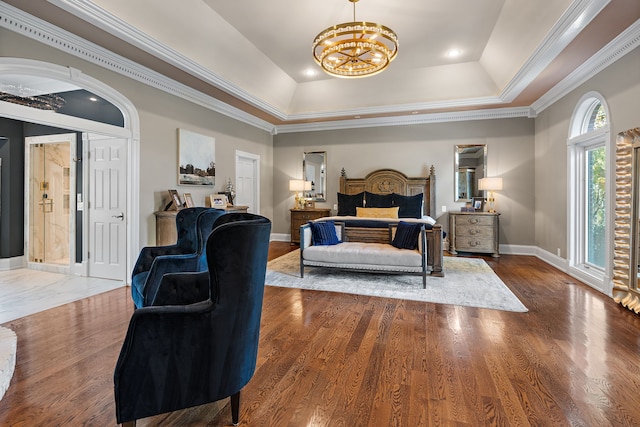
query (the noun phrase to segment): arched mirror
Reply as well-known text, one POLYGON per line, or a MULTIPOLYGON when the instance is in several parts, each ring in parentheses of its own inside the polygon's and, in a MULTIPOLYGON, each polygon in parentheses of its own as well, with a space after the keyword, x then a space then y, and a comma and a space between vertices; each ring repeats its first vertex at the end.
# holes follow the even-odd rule
POLYGON ((327 155, 326 151, 319 151, 317 152, 305 152, 303 159, 303 175, 305 180, 311 182, 311 190, 305 193, 305 197, 312 200, 322 202, 326 201, 326 167, 327 155))
POLYGON ((614 249, 613 288, 613 296, 614 300, 636 313, 640 313, 640 270, 638 266, 640 262, 640 128, 635 128, 618 134, 616 145, 616 193, 614 249))
POLYGON ((486 176, 487 147, 484 143, 475 145, 456 145, 454 153, 455 162, 454 171, 455 201, 470 201, 475 197, 483 197, 482 191, 478 190, 478 180, 486 176))

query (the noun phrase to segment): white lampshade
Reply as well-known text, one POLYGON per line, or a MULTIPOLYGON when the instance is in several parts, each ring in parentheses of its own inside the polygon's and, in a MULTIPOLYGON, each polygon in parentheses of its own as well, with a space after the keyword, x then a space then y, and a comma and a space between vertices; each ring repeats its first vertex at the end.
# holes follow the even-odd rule
MULTIPOLYGON (((290 180, 289 183, 289 187, 290 191, 298 192, 305 191, 306 186, 304 180, 290 180)), ((309 188, 310 190, 310 185, 309 188)))
POLYGON ((484 190, 491 191, 502 190, 503 186, 502 178, 496 177, 487 177, 479 179, 478 184, 478 190, 484 190))

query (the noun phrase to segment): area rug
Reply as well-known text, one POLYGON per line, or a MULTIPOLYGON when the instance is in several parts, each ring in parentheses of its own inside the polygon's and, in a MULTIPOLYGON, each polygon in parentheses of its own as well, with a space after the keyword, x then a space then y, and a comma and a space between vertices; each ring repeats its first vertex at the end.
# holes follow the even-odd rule
POLYGON ((267 267, 266 284, 274 286, 356 294, 389 298, 413 300, 443 304, 448 304, 526 313, 528 310, 493 271, 484 260, 477 258, 444 257, 444 277, 427 277, 427 288, 423 289, 421 275, 378 274, 317 267, 306 267, 304 278, 300 278, 299 269, 299 249, 269 262, 267 267))

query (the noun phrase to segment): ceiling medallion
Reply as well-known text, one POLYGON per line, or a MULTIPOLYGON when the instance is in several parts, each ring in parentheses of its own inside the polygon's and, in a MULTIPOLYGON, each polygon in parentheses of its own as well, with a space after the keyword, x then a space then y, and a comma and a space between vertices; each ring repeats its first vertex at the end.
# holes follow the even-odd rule
POLYGON ((321 66, 324 71, 333 76, 344 78, 355 78, 371 76, 383 71, 397 55, 399 43, 396 33, 384 25, 370 22, 356 22, 355 13, 355 3, 359 0, 349 0, 353 5, 353 22, 343 23, 327 28, 316 36, 312 46, 314 60, 321 66))

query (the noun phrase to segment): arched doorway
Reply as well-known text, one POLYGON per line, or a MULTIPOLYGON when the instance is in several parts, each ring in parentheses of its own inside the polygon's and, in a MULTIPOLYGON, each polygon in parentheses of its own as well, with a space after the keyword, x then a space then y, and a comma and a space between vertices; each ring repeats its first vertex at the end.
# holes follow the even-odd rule
MULTIPOLYGON (((39 61, 5 57, 0 59, 0 81, 8 81, 17 77, 24 80, 29 78, 44 79, 79 88, 97 95, 117 107, 121 112, 124 119, 123 126, 116 126, 72 116, 0 101, 0 117, 42 125, 66 129, 88 135, 97 135, 107 138, 113 138, 125 141, 126 161, 126 190, 123 225, 126 234, 123 249, 126 266, 124 271, 131 271, 139 246, 139 208, 138 204, 139 184, 139 119, 136 109, 128 99, 117 91, 101 82, 77 70, 39 61)), ((89 251, 92 242, 87 241, 83 246, 83 254, 80 263, 76 262, 72 268, 74 274, 91 275, 88 262, 90 256, 89 251)), ((89 235, 88 228, 90 224, 89 211, 85 208, 77 210, 83 219, 82 234, 85 242, 89 235)), ((90 187, 85 184, 85 201, 90 194, 90 187)), ((84 203, 74 198, 74 203, 84 203)), ((128 280, 125 273, 121 280, 128 280)), ((87 174, 88 170, 77 172, 87 174)))

